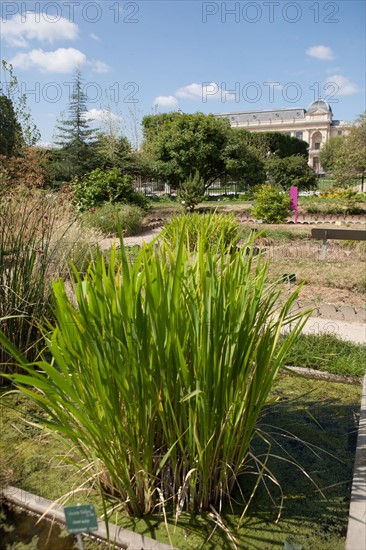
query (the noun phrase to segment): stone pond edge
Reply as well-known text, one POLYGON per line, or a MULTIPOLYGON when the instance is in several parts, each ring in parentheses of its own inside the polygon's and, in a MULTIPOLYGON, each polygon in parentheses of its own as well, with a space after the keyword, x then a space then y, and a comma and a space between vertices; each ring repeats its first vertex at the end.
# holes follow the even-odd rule
POLYGON ((366 550, 366 374, 363 381, 363 386, 358 431, 357 444, 355 458, 351 496, 348 527, 345 550, 366 550))
MULTIPOLYGON (((27 511, 44 516, 61 524, 65 525, 65 518, 62 505, 34 494, 12 486, 8 486, 1 491, 1 496, 9 503, 27 511)), ((166 544, 162 543, 150 538, 119 527, 113 524, 109 524, 109 537, 110 543, 116 548, 122 548, 128 550, 179 550, 166 544)), ((108 537, 106 528, 103 520, 98 519, 98 530, 88 534, 104 542, 108 542, 108 537)))

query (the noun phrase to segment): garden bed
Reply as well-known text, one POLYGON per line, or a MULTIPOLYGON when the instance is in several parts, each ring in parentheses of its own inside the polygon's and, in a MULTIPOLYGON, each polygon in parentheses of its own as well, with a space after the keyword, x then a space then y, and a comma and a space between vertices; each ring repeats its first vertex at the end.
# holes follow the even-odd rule
MULTIPOLYGON (((280 375, 273 389, 272 396, 278 400, 265 408, 258 427, 272 445, 267 466, 282 488, 284 496, 280 522, 275 523, 281 502, 279 487, 266 478, 269 495, 264 485, 260 486, 241 528, 238 532, 236 526, 244 505, 232 502, 232 508, 225 504, 220 515, 226 529, 235 537, 237 548, 246 549, 283 548, 286 540, 295 540, 305 549, 319 548, 333 550, 344 548, 347 526, 361 387, 280 375), (311 477, 312 483, 303 471, 311 477)), ((20 416, 29 422, 36 411, 26 398, 13 395, 2 398, 1 431, 2 476, 3 481, 48 498, 57 499, 67 491, 71 491, 69 503, 88 502, 95 504, 98 515, 102 514, 101 504, 91 486, 86 486, 87 491, 75 494, 73 490, 82 482, 73 465, 59 459, 68 452, 71 461, 79 459, 63 442, 32 424, 20 420, 20 416)), ((235 548, 222 527, 215 527, 214 512, 194 516, 183 512, 175 529, 173 511, 167 510, 169 530, 173 545, 183 550, 197 548, 235 548)), ((165 543, 170 542, 161 512, 139 519, 120 516, 111 518, 112 522, 165 543)), ((240 487, 247 500, 256 480, 254 464, 248 464, 247 475, 241 476, 240 487)), ((267 452, 267 444, 258 436, 252 441, 256 456, 267 452)), ((239 488, 235 497, 238 501, 242 499, 239 488)))

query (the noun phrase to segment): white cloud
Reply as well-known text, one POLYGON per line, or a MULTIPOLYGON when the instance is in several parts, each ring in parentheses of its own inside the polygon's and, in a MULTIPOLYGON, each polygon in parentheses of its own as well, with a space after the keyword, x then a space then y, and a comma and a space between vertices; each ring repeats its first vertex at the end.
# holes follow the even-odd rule
POLYGON ((110 71, 110 67, 105 63, 101 61, 97 60, 93 61, 91 61, 90 64, 92 67, 93 72, 100 73, 106 73, 110 71))
POLYGON ((88 120, 92 120, 98 122, 103 122, 110 121, 113 123, 121 122, 122 121, 122 117, 106 109, 98 109, 92 108, 94 109, 89 109, 85 114, 85 118, 88 120))
POLYGON ((353 95, 361 91, 357 84, 353 83, 348 77, 338 74, 331 76, 326 80, 326 84, 329 84, 329 89, 332 84, 335 88, 334 92, 333 90, 334 95, 344 96, 349 95, 353 95))
POLYGON ((269 88, 281 90, 283 89, 283 85, 276 81, 269 80, 264 83, 265 85, 271 87, 269 88))
POLYGON ((177 108, 179 104, 177 99, 173 96, 172 95, 168 96, 157 96, 154 100, 153 105, 157 107, 167 108, 177 108))
POLYGON ((18 14, 7 20, 1 20, 2 32, 2 36, 10 46, 23 47, 27 47, 30 40, 37 40, 43 42, 47 42, 52 44, 59 40, 75 40, 78 36, 78 25, 62 17, 53 19, 49 16, 45 17, 34 12, 27 12, 22 15, 18 14))
POLYGON ((206 82, 201 84, 195 83, 191 84, 181 88, 176 92, 176 96, 183 99, 200 100, 205 102, 210 99, 220 100, 224 101, 226 100, 235 99, 235 94, 229 92, 221 88, 217 83, 213 82, 206 82))
POLYGON ((341 69, 343 68, 336 66, 334 66, 329 68, 326 71, 327 74, 337 73, 343 70, 341 69))
POLYGON ((45 73, 72 73, 76 67, 84 65, 87 60, 85 54, 78 50, 73 48, 60 48, 54 51, 45 51, 41 49, 34 49, 26 53, 18 53, 9 61, 15 68, 26 69, 31 69, 36 68, 45 73))
POLYGON ((91 33, 90 32, 89 37, 96 41, 100 42, 100 40, 99 35, 98 37, 95 33, 91 33))
POLYGON ((310 47, 306 50, 306 54, 317 59, 322 60, 330 60, 334 59, 334 55, 330 47, 329 47, 322 45, 310 47))

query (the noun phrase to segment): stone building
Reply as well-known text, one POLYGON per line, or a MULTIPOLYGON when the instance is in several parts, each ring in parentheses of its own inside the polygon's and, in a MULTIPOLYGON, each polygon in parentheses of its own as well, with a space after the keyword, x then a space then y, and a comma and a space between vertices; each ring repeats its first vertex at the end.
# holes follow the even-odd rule
POLYGON ((271 110, 266 110, 235 112, 226 113, 215 115, 219 118, 228 118, 233 128, 243 128, 249 131, 258 132, 280 132, 297 138, 306 141, 309 145, 309 165, 318 173, 322 171, 319 160, 319 152, 322 147, 328 140, 331 137, 344 134, 347 130, 347 123, 337 120, 333 120, 333 113, 329 104, 323 98, 316 101, 312 102, 306 110, 302 108, 287 108, 271 110))

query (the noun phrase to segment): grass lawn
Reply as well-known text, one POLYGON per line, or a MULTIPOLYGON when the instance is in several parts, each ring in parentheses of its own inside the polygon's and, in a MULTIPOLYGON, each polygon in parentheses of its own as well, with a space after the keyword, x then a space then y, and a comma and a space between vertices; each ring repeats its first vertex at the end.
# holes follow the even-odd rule
MULTIPOLYGON (((344 549, 356 437, 356 430, 361 390, 360 386, 345 385, 280 375, 271 394, 277 401, 265 407, 258 426, 258 434, 253 441, 253 453, 263 460, 269 446, 263 440, 271 442, 266 485, 260 486, 240 530, 236 528, 243 506, 233 501, 232 506, 224 505, 220 515, 226 529, 235 537, 237 549, 280 549, 291 536, 306 549, 340 550, 344 549), (275 523, 281 504, 279 483, 284 495, 280 522, 275 523), (303 474, 305 469, 312 482, 303 474)), ((70 490, 71 494, 69 503, 90 502, 94 504, 98 514, 102 514, 102 506, 93 488, 86 484, 84 492, 72 493, 82 482, 72 462, 79 459, 66 443, 38 428, 33 416, 37 411, 27 398, 9 394, 1 399, 1 429, 2 483, 8 482, 29 491, 54 500, 70 490), (68 455, 68 463, 60 458, 68 455)), ((199 549, 236 548, 221 527, 216 527, 213 513, 193 515, 183 512, 175 529, 173 511, 167 510, 169 531, 173 544, 182 550, 199 549)), ((161 511, 144 518, 112 517, 110 521, 168 544, 169 540, 161 511)), ((247 473, 239 481, 236 497, 237 502, 248 499, 256 479, 254 462, 248 462, 247 473)))

